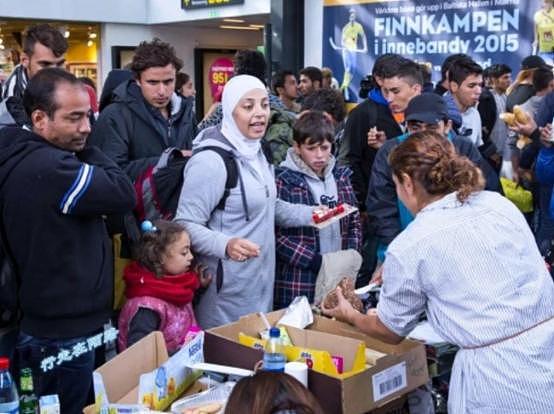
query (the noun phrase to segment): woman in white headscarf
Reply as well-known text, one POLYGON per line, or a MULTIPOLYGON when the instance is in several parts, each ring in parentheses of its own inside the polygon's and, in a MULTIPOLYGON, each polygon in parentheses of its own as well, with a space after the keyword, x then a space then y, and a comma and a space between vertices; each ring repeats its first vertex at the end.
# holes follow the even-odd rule
POLYGON ((261 147, 261 139, 265 134, 270 114, 268 94, 263 83, 256 78, 248 75, 240 75, 233 78, 226 84, 222 98, 223 119, 221 127, 215 126, 203 131, 194 141, 194 156, 189 160, 184 173, 184 181, 175 220, 184 225, 190 234, 192 246, 200 261, 208 266, 208 271, 215 277, 195 309, 198 322, 205 329, 234 321, 246 314, 259 311, 266 312, 272 310, 275 263, 275 220, 281 227, 310 226, 313 207, 290 204, 277 199, 273 168, 266 159, 261 147), (236 161, 238 176, 237 185, 231 189, 222 209, 220 202, 224 196, 227 177, 227 169, 224 158, 212 147, 216 147, 232 152, 236 161))

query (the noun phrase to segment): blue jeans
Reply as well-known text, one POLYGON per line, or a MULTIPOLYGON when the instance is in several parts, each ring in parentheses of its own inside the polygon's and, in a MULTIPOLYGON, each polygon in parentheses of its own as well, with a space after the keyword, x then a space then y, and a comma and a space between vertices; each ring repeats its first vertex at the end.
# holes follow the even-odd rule
POLYGON ((35 394, 39 396, 51 394, 59 394, 61 413, 74 414, 82 413, 84 407, 87 403, 92 382, 92 374, 94 367, 94 350, 86 352, 68 361, 57 361, 52 364, 52 369, 45 371, 43 369, 45 360, 50 357, 58 357, 61 351, 67 350, 70 354, 76 344, 87 341, 87 337, 82 337, 66 339, 55 339, 39 338, 20 332, 15 351, 15 359, 16 377, 19 377, 19 369, 28 367, 32 369, 35 394))

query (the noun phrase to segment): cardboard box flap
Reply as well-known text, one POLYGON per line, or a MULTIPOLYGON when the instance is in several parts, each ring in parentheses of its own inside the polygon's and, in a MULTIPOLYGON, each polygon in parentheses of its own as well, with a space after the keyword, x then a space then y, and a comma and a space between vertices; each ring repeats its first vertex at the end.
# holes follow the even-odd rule
POLYGON ((136 404, 137 400, 138 379, 141 374, 150 372, 169 359, 163 336, 161 332, 155 331, 130 347, 124 352, 119 354, 117 358, 112 359, 97 369, 96 372, 100 373, 107 393, 108 401, 113 402, 136 404), (129 381, 129 377, 135 379, 134 381, 129 381))
POLYGON ((388 354, 398 355, 406 353, 419 345, 419 342, 410 340, 403 340, 400 344, 394 345, 388 344, 372 337, 362 332, 355 327, 346 323, 341 322, 319 315, 314 315, 314 323, 308 327, 309 329, 332 333, 339 336, 353 338, 364 341, 367 347, 388 354))

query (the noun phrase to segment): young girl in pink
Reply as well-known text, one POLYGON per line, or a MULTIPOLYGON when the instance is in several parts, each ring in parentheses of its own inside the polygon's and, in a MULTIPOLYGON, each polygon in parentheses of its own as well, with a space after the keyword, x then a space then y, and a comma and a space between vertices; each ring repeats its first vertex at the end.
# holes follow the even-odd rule
POLYGON ((142 225, 143 234, 136 252, 137 260, 128 265, 124 271, 126 302, 119 316, 119 332, 118 343, 120 352, 153 331, 160 330, 163 334, 169 354, 174 353, 184 344, 186 335, 190 327, 196 324, 192 303, 195 292, 201 285, 207 286, 211 280, 201 269, 191 270, 191 264, 193 259, 188 233, 179 224, 159 219, 153 224, 145 221, 142 225))

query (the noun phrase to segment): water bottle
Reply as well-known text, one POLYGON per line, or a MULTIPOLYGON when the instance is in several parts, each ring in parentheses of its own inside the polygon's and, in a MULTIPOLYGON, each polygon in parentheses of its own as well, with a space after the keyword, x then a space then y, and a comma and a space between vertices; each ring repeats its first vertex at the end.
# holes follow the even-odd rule
POLYGON ((16 385, 13 381, 9 371, 9 359, 4 357, 0 357, 0 414, 19 414, 19 400, 16 385))
POLYGON ((286 360, 285 356, 282 351, 282 344, 280 338, 280 330, 276 327, 272 327, 269 332, 269 338, 267 342, 264 350, 263 363, 263 368, 265 371, 278 372, 284 372, 286 360))
POLYGON ((20 376, 20 414, 38 414, 38 400, 36 395, 34 391, 33 383, 32 368, 22 368, 20 376))

